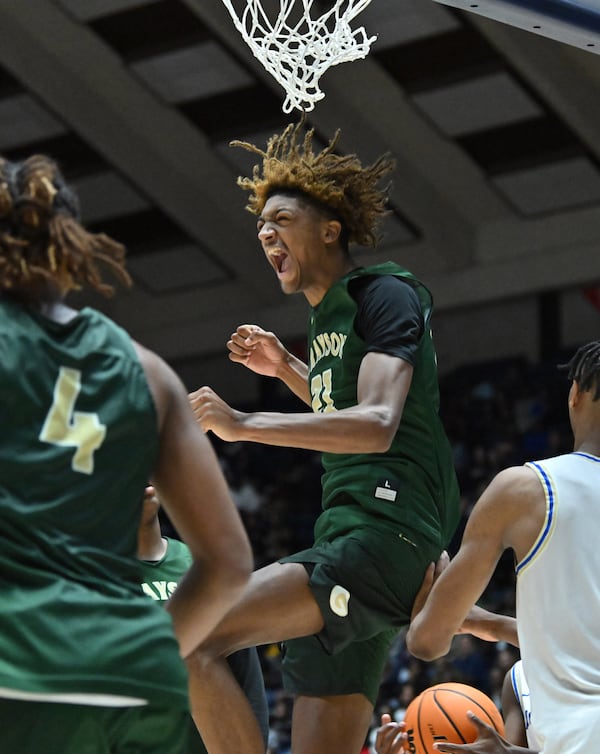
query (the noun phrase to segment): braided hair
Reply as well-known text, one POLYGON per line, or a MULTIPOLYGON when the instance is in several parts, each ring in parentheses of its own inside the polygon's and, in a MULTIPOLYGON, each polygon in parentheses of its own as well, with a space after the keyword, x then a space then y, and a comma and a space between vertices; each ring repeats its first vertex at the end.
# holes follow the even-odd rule
POLYGON ((86 285, 104 295, 111 296, 115 288, 103 280, 101 267, 109 269, 121 284, 130 285, 131 280, 124 266, 125 247, 103 234, 90 233, 81 225, 78 198, 72 188, 68 186, 56 163, 49 156, 35 155, 19 163, 11 162, 0 157, 0 291, 28 299, 53 297, 53 289, 63 295, 86 285))
POLYGON ((585 391, 593 391, 593 401, 600 399, 600 341, 595 341, 580 347, 569 362, 562 367, 568 371, 567 375, 569 379, 577 382, 580 390, 585 391))
POLYGON ((255 164, 252 177, 239 177, 237 182, 240 187, 251 192, 247 209, 254 214, 260 215, 268 198, 278 192, 303 194, 317 206, 331 210, 341 221, 345 231, 342 236, 349 242, 374 247, 377 242, 377 229, 380 221, 388 212, 386 207, 389 187, 378 188, 379 181, 394 168, 395 162, 389 155, 383 155, 371 165, 363 166, 355 154, 341 156, 334 153, 340 134, 339 129, 325 148, 316 155, 313 150, 314 129, 308 130, 302 140, 301 133, 304 123, 304 116, 297 125, 289 124, 281 134, 273 135, 268 142, 266 151, 248 142, 232 141, 229 146, 241 147, 262 157, 262 165, 255 164))

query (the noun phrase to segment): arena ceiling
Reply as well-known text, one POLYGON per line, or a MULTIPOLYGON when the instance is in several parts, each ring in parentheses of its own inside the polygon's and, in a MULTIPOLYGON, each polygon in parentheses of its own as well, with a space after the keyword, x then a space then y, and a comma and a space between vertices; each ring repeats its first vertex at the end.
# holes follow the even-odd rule
MULTIPOLYGON (((233 137, 264 145, 267 137, 295 118, 281 112, 285 93, 247 49, 220 0, 4 0, 0 5, 0 153, 14 159, 38 150, 53 155, 80 191, 86 223, 126 243, 136 288, 101 306, 143 342, 174 362, 218 352, 234 326, 250 320, 288 336, 303 331, 305 309, 303 297, 284 298, 256 243, 254 218, 244 211, 245 195, 235 185, 236 176, 251 169, 252 157, 227 145, 233 137)), ((374 0, 357 20, 379 38, 366 59, 334 67, 321 80, 326 96, 308 116, 323 143, 341 126, 340 148, 370 160, 389 150, 396 158, 391 214, 377 252, 358 250, 357 261, 395 259, 427 280, 441 310, 600 281, 600 56, 429 0, 374 0)))

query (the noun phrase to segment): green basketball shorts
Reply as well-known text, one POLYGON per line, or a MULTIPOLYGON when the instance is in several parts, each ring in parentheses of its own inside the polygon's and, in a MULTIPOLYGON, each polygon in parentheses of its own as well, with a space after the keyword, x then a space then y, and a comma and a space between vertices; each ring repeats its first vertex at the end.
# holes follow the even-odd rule
POLYGON ((284 646, 283 675, 285 688, 296 694, 319 696, 362 693, 374 704, 390 646, 399 629, 409 622, 414 599, 423 579, 427 566, 439 557, 439 550, 429 543, 413 543, 391 531, 362 527, 328 542, 317 542, 313 547, 283 559, 279 562, 296 562, 304 565, 309 575, 309 585, 323 615, 324 627, 318 635, 287 641, 284 646))

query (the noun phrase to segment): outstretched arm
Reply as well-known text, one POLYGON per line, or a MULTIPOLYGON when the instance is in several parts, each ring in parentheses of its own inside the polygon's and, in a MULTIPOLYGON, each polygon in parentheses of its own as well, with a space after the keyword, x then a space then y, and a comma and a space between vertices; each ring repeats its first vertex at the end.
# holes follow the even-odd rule
MULTIPOLYGON (((456 633, 469 633, 483 640, 493 642, 504 641, 517 647, 519 646, 516 619, 510 616, 494 613, 474 604, 470 611, 456 633)), ((431 563, 425 573, 423 581, 414 601, 412 612, 413 619, 419 614, 425 605, 428 596, 434 584, 450 563, 448 553, 444 550, 436 564, 431 563)))
POLYGON ((388 450, 398 427, 412 378, 412 366, 402 359, 380 353, 368 353, 363 359, 359 372, 357 388, 357 405, 339 410, 321 413, 245 413, 234 410, 209 388, 205 387, 191 394, 190 398, 197 420, 205 431, 212 431, 226 441, 248 441, 334 453, 359 453, 384 452, 388 450))
POLYGON ((543 492, 533 472, 525 467, 506 469, 497 475, 476 504, 469 518, 459 552, 433 585, 423 608, 413 618, 406 638, 409 651, 422 659, 431 660, 448 653, 453 635, 459 632, 472 607, 484 591, 505 548, 513 548, 519 561, 533 544, 541 528, 545 509, 543 492))
POLYGON ((519 648, 519 642, 517 630, 517 623, 515 618, 510 616, 494 613, 476 605, 471 608, 459 630, 459 633, 470 633, 478 638, 486 641, 495 642, 503 641, 519 648))

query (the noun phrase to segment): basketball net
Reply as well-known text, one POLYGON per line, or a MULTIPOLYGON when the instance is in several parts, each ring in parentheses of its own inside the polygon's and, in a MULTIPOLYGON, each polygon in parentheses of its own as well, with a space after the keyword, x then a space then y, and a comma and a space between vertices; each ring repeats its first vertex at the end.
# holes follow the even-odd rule
POLYGON ((264 67, 288 93, 282 108, 286 114, 294 108, 304 111, 313 110, 315 103, 325 96, 319 86, 319 79, 330 66, 366 57, 376 36, 368 37, 363 26, 352 31, 350 23, 372 0, 328 0, 328 10, 316 18, 312 18, 311 9, 321 0, 279 0, 279 14, 272 22, 261 5, 261 0, 244 0, 245 7, 241 15, 237 13, 230 0, 223 0, 238 30, 254 55, 264 67))

